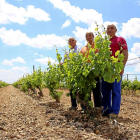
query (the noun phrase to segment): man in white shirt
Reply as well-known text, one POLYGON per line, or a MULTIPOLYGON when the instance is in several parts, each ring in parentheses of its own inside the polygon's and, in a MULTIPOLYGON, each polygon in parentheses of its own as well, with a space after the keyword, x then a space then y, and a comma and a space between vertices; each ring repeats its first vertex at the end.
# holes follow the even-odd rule
MULTIPOLYGON (((69 46, 70 48, 70 52, 72 51, 74 53, 79 53, 80 51, 80 50, 76 44, 77 41, 76 40, 74 37, 70 37, 68 41, 69 46)), ((74 90, 72 89, 70 89, 71 103, 70 111, 71 110, 77 110, 77 104, 76 97, 73 97, 72 91, 74 90)), ((69 54, 70 53, 67 54, 68 56, 69 54)), ((66 59, 65 57, 64 59, 66 59)), ((63 64, 62 62, 61 64, 63 64)), ((76 96, 76 93, 75 94, 76 96)))

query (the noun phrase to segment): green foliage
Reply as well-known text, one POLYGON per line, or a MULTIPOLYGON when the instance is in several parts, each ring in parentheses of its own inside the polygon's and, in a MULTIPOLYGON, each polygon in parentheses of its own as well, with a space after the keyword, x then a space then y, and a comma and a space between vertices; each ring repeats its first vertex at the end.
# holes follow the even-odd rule
POLYGON ((22 91, 27 92, 29 89, 33 91, 31 92, 34 92, 34 89, 37 88, 39 89, 41 93, 40 92, 40 96, 43 96, 42 90, 44 86, 44 82, 43 80, 44 74, 41 70, 41 67, 38 68, 38 69, 33 72, 34 73, 30 75, 28 74, 27 73, 26 77, 20 79, 14 83, 12 85, 17 88, 18 88, 19 86, 22 91))
MULTIPOLYGON (((48 67, 46 71, 44 73, 44 80, 46 85, 49 89, 50 93, 49 94, 53 97, 51 98, 56 98, 57 95, 59 99, 60 99, 60 98, 63 93, 62 91, 57 91, 57 90, 61 85, 61 84, 63 81, 64 76, 62 66, 63 68, 63 66, 57 63, 58 64, 51 64, 51 62, 48 62, 48 67)), ((60 63, 62 58, 61 58, 60 54, 59 54, 57 49, 56 48, 58 62, 60 63)))
MULTIPOLYGON (((111 41, 110 43, 110 37, 105 34, 103 36, 98 30, 98 28, 96 28, 96 36, 94 42, 94 48, 92 48, 90 44, 89 47, 89 52, 88 52, 84 55, 89 57, 85 57, 80 53, 73 53, 70 48, 69 51, 68 55, 65 55, 65 59, 63 65, 60 65, 62 58, 57 49, 56 50, 57 61, 55 64, 51 64, 51 62, 48 62, 48 67, 44 72, 41 72, 41 67, 37 70, 31 75, 27 75, 27 76, 21 83, 23 89, 25 90, 32 87, 33 88, 35 87, 41 89, 45 86, 44 85, 48 87, 50 91, 50 94, 54 99, 56 95, 60 98, 62 94, 62 92, 57 90, 62 86, 62 84, 69 89, 73 89, 73 93, 75 97, 76 95, 74 94, 78 91, 83 98, 84 100, 88 100, 89 95, 92 86, 96 87, 96 82, 95 77, 104 78, 104 81, 106 81, 111 83, 115 81, 116 78, 119 82, 121 78, 120 73, 123 69, 123 62, 122 62, 124 58, 123 54, 120 54, 120 50, 115 53, 115 58, 114 56, 110 57, 111 53, 110 48, 111 41), (97 54, 96 51, 98 48, 99 52, 97 54)), ((93 107, 92 103, 90 101, 89 104, 93 107)))
POLYGON ((19 82, 20 88, 22 91, 27 92, 29 88, 29 86, 27 80, 28 80, 30 79, 22 78, 21 79, 20 78, 21 82, 20 84, 19 82))
POLYGON ((17 81, 12 84, 15 88, 19 88, 18 87, 20 80, 17 81))
POLYGON ((23 91, 26 92, 29 90, 27 89, 33 89, 32 79, 32 75, 28 75, 30 74, 26 75, 26 77, 25 78, 21 78, 17 81, 12 84, 14 87, 19 88, 23 91))
POLYGON ((44 74, 41 70, 41 67, 38 68, 38 69, 33 72, 33 78, 32 76, 33 83, 33 87, 35 87, 39 89, 40 90, 42 90, 44 86, 44 80, 43 82, 44 74))
POLYGON ((136 91, 140 90, 140 81, 137 80, 137 78, 133 79, 135 80, 131 80, 123 79, 122 82, 121 86, 123 90, 125 90, 127 94, 129 91, 129 95, 131 91, 132 94, 136 94, 136 91))
POLYGON ((93 108, 93 102, 91 101, 89 101, 89 105, 93 108))
POLYGON ((127 90, 131 82, 130 80, 124 79, 123 81, 122 79, 121 87, 122 89, 127 90))
POLYGON ((20 88, 22 91, 27 92, 28 90, 28 86, 26 84, 26 78, 20 78, 20 79, 13 83, 12 85, 16 88, 20 88))
POLYGON ((110 57, 111 53, 110 51, 110 47, 109 47, 111 43, 109 40, 110 40, 110 37, 105 34, 106 35, 102 35, 98 30, 98 27, 96 31, 96 36, 94 42, 94 48, 91 48, 90 44, 89 47, 89 52, 86 53, 85 56, 89 53, 88 58, 83 56, 83 54, 79 53, 74 53, 70 51, 69 55, 65 60, 63 66, 64 72, 65 70, 66 81, 67 87, 70 89, 74 89, 73 92, 74 92, 73 95, 77 89, 80 93, 82 97, 83 96, 86 98, 90 92, 92 86, 96 84, 95 78, 98 76, 100 77, 98 78, 104 78, 104 81, 106 81, 110 83, 114 82, 116 78, 119 82, 121 78, 120 73, 123 69, 123 63, 124 55, 119 53, 121 52, 119 51, 117 51, 115 55, 117 56, 113 57, 115 56, 110 57), (99 49, 99 53, 95 53, 97 49, 99 49), (86 95, 83 94, 87 93, 86 94, 86 95))
POLYGON ((8 86, 9 84, 5 82, 0 80, 0 88, 8 86))

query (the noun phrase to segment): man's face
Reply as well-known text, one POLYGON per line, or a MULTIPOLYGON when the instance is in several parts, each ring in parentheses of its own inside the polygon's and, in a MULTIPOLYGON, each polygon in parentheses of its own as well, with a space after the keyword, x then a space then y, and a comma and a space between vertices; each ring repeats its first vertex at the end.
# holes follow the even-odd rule
POLYGON ((88 32, 90 33, 86 33, 86 38, 87 42, 92 43, 94 38, 94 36, 92 32, 88 32))
POLYGON ((107 35, 114 36, 117 31, 116 27, 113 25, 108 25, 107 28, 107 35))
POLYGON ((72 46, 73 49, 76 45, 76 41, 75 38, 70 38, 69 41, 69 45, 72 46))

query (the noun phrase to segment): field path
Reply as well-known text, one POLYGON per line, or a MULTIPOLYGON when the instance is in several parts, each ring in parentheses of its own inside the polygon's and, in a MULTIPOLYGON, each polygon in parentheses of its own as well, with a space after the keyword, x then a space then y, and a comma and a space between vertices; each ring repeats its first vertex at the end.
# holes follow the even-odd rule
POLYGON ((128 96, 122 96, 122 102, 120 114, 118 120, 110 120, 107 118, 99 118, 101 119, 95 118, 94 120, 88 117, 80 111, 80 106, 77 111, 69 111, 68 109, 70 106, 70 97, 67 97, 66 94, 68 91, 64 90, 64 93, 61 100, 61 103, 56 103, 49 95, 48 89, 43 89, 44 97, 42 98, 30 96, 17 89, 10 85, 0 89, 0 140, 20 139, 31 140, 83 140, 87 139, 92 140, 109 139, 140 139, 140 97, 128 96))

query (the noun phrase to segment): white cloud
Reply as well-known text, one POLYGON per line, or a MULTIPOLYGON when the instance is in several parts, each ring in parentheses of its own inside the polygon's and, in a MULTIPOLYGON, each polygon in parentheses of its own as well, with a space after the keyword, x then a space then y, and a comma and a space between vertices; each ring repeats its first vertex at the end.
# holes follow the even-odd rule
POLYGON ((5 65, 9 66, 13 66, 14 65, 11 61, 5 60, 3 60, 2 64, 5 65))
POLYGON ((138 55, 140 55, 140 43, 136 42, 138 43, 134 43, 132 48, 131 49, 132 52, 138 55))
POLYGON ((7 30, 4 27, 0 28, 0 37, 3 42, 8 45, 12 45, 13 46, 23 44, 33 47, 37 48, 41 48, 39 49, 46 47, 44 48, 52 49, 55 44, 58 47, 63 47, 67 45, 67 41, 65 40, 66 36, 61 37, 54 34, 48 35, 43 34, 41 35, 36 35, 38 36, 34 38, 30 38, 24 33, 23 33, 19 30, 14 31, 13 29, 9 30, 7 30))
POLYGON ((77 23, 82 22, 89 25, 95 24, 95 20, 98 23, 102 23, 103 21, 102 14, 98 13, 96 10, 92 9, 87 9, 83 8, 82 10, 78 7, 72 6, 69 1, 55 0, 46 0, 50 2, 54 5, 54 7, 59 9, 63 11, 63 12, 77 23))
POLYGON ((136 54, 132 53, 129 53, 128 56, 128 62, 127 60, 126 66, 130 66, 133 67, 138 65, 134 63, 138 63, 139 62, 139 58, 136 54))
POLYGON ((122 32, 121 30, 120 35, 124 37, 124 38, 129 37, 127 38, 135 37, 140 38, 140 18, 131 18, 130 21, 129 19, 127 23, 122 23, 122 32))
POLYGON ((0 37, 5 44, 10 45, 20 45, 22 43, 26 43, 30 41, 30 40, 26 35, 25 33, 21 33, 21 31, 19 30, 13 31, 13 29, 9 30, 7 30, 3 27, 1 28, 0 29, 0 37))
POLYGON ((52 64, 56 63, 56 60, 53 59, 49 57, 45 57, 47 58, 35 59, 35 61, 42 63, 40 64, 48 65, 48 61, 52 62, 50 63, 52 64))
POLYGON ((73 32, 76 37, 76 39, 77 37, 79 41, 84 41, 85 39, 85 35, 88 30, 89 29, 84 28, 86 29, 80 27, 76 26, 75 32, 74 30, 73 32))
POLYGON ((22 24, 22 25, 26 23, 26 20, 27 22, 29 18, 34 18, 35 20, 42 21, 49 21, 51 20, 48 13, 47 13, 41 9, 37 8, 35 8, 35 7, 31 5, 27 6, 27 8, 26 9, 22 7, 19 8, 11 4, 9 4, 4 0, 0 0, 0 24, 6 24, 11 22, 15 23, 22 24))
POLYGON ((47 35, 43 34, 41 35, 37 35, 37 37, 35 38, 30 39, 30 41, 26 44, 33 47, 40 48, 46 47, 47 48, 51 48, 55 45, 58 47, 63 47, 67 45, 67 43, 65 39, 63 38, 65 37, 56 36, 55 34, 47 35))
MULTIPOLYGON (((97 12, 96 10, 92 9, 84 9, 86 8, 81 9, 78 7, 72 6, 69 1, 55 0, 46 0, 50 2, 54 5, 54 7, 59 9, 61 10, 68 16, 77 23, 82 22, 88 25, 88 28, 83 28, 76 26, 75 32, 74 30, 73 33, 78 40, 83 41, 85 40, 85 35, 87 31, 89 31, 94 32, 96 27, 95 21, 99 25, 103 24, 103 22, 102 14, 97 12)), ((116 22, 112 22, 106 21, 105 23, 104 21, 105 26, 106 26, 111 23, 112 24, 118 25, 118 23, 116 22)))
POLYGON ((126 64, 125 71, 127 70, 127 72, 125 72, 123 78, 127 78, 128 75, 128 77, 129 81, 130 79, 133 80, 135 80, 133 79, 137 76, 138 78, 138 75, 134 75, 137 73, 135 72, 140 72, 140 57, 137 55, 133 53, 129 53, 129 55, 128 60, 126 64), (130 69, 133 69, 134 68, 133 72, 129 72, 130 69), (127 75, 125 74, 129 74, 127 75))
POLYGON ((69 26, 70 26, 71 22, 71 20, 66 20, 64 24, 62 25, 61 29, 64 28, 65 28, 69 26))
POLYGON ((108 25, 114 24, 118 30, 118 23, 117 22, 113 22, 107 21, 103 23, 103 24, 106 29, 108 25))
POLYGON ((24 59, 20 57, 15 58, 17 59, 12 59, 11 62, 14 62, 25 63, 24 59))
POLYGON ((139 64, 137 64, 136 68, 135 66, 135 71, 138 72, 140 72, 140 62, 139 64))
POLYGON ((43 21, 49 21, 52 19, 49 18, 49 14, 44 11, 43 10, 39 8, 35 8, 34 6, 30 5, 27 7, 27 10, 25 14, 25 17, 32 18, 36 19, 34 20, 43 21))
POLYGON ((15 58, 17 59, 12 59, 8 61, 9 60, 3 60, 2 64, 5 65, 9 66, 13 66, 14 65, 13 62, 24 63, 25 63, 24 59, 20 57, 15 58))
POLYGON ((1 80, 11 84, 19 79, 23 77, 23 75, 24 75, 29 72, 29 69, 26 67, 13 67, 13 68, 9 70, 1 69, 0 70, 0 74, 1 72, 0 77, 1 80))
POLYGON ((140 5, 140 0, 135 1, 139 4, 137 5, 140 5))
POLYGON ((43 55, 39 55, 38 53, 34 53, 34 55, 38 56, 43 57, 43 55))
POLYGON ((14 67, 11 69, 15 72, 20 72, 18 71, 25 73, 27 72, 27 67, 14 67))
MULTIPOLYGON (((91 25, 91 26, 87 28, 83 28, 76 26, 75 31, 73 31, 73 33, 76 37, 76 39, 77 37, 79 41, 85 41, 86 40, 85 36, 86 32, 93 32, 95 35, 95 28, 97 27, 96 24, 95 24, 91 25)), ((102 33, 104 31, 103 28, 104 25, 105 29, 106 31, 107 25, 112 24, 114 24, 118 29, 118 25, 117 27, 118 23, 116 22, 111 22, 107 21, 101 24, 98 24, 99 31, 102 33)))
POLYGON ((34 55, 40 55, 38 53, 34 53, 34 55))

